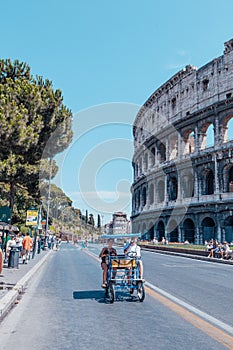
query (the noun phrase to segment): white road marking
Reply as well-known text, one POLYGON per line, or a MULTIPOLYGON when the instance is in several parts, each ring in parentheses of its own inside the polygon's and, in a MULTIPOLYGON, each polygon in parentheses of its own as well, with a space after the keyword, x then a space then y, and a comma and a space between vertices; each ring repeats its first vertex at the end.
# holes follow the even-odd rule
POLYGON ((181 306, 193 313, 222 329, 233 335, 233 327, 225 323, 206 313, 181 300, 167 292, 163 290, 148 282, 144 284, 151 289, 162 295, 168 299, 181 306))

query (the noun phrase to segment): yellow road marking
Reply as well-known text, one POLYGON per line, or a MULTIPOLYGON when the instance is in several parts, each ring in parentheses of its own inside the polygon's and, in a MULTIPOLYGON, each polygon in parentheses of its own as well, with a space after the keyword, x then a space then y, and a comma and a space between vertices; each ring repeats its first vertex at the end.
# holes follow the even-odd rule
MULTIPOLYGON (((233 337, 218 328, 214 326, 210 323, 204 320, 198 316, 189 311, 172 301, 158 293, 145 285, 146 294, 147 293, 154 298, 187 321, 191 324, 205 333, 227 348, 233 350, 233 337)), ((84 252, 91 256, 96 260, 101 261, 95 254, 88 251, 84 252)))
POLYGON ((220 343, 230 350, 233 350, 233 337, 216 327, 194 314, 182 307, 171 301, 167 298, 154 291, 148 287, 145 286, 146 292, 151 296, 167 307, 187 321, 193 325, 197 328, 201 330, 220 343))

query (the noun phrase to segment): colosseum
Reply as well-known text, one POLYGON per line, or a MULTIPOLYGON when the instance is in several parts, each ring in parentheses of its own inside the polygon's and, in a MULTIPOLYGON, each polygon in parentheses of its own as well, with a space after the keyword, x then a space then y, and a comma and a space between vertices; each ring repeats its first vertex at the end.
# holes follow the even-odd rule
POLYGON ((145 239, 151 240, 156 236, 159 241, 164 237, 171 242, 183 242, 187 240, 191 243, 202 244, 207 240, 214 238, 222 241, 233 242, 233 70, 233 39, 225 43, 225 49, 223 55, 215 59, 198 69, 194 66, 188 65, 172 77, 152 94, 139 111, 136 117, 133 128, 134 142, 134 154, 133 158, 134 180, 131 188, 132 194, 132 232, 141 232, 145 239))

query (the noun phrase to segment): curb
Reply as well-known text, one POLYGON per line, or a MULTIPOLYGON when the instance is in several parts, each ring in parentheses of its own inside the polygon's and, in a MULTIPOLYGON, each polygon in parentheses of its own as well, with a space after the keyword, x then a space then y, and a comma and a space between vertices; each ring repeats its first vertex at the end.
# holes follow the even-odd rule
POLYGON ((147 247, 141 247, 142 250, 148 251, 156 253, 171 255, 179 256, 191 259, 200 260, 210 262, 221 263, 219 264, 233 265, 233 261, 231 260, 221 260, 217 258, 209 258, 205 256, 198 255, 188 254, 172 251, 159 250, 147 247))
POLYGON ((43 258, 26 273, 26 275, 21 278, 17 283, 12 290, 8 291, 7 294, 0 299, 0 320, 2 320, 13 306, 21 293, 24 291, 29 281, 32 277, 40 268, 45 262, 51 254, 52 250, 50 250, 43 258))

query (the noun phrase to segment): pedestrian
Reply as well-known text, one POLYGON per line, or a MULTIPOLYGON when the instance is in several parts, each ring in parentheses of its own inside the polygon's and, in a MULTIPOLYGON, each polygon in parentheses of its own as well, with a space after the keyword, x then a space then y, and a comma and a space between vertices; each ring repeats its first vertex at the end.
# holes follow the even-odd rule
POLYGON ((23 250, 23 265, 24 263, 26 264, 28 263, 30 252, 32 248, 33 244, 33 241, 31 237, 30 236, 29 232, 27 232, 25 237, 24 237, 22 242, 23 250))
POLYGON ((19 251, 20 257, 22 257, 22 252, 23 248, 22 245, 23 237, 21 232, 20 231, 16 237, 16 244, 19 251))

